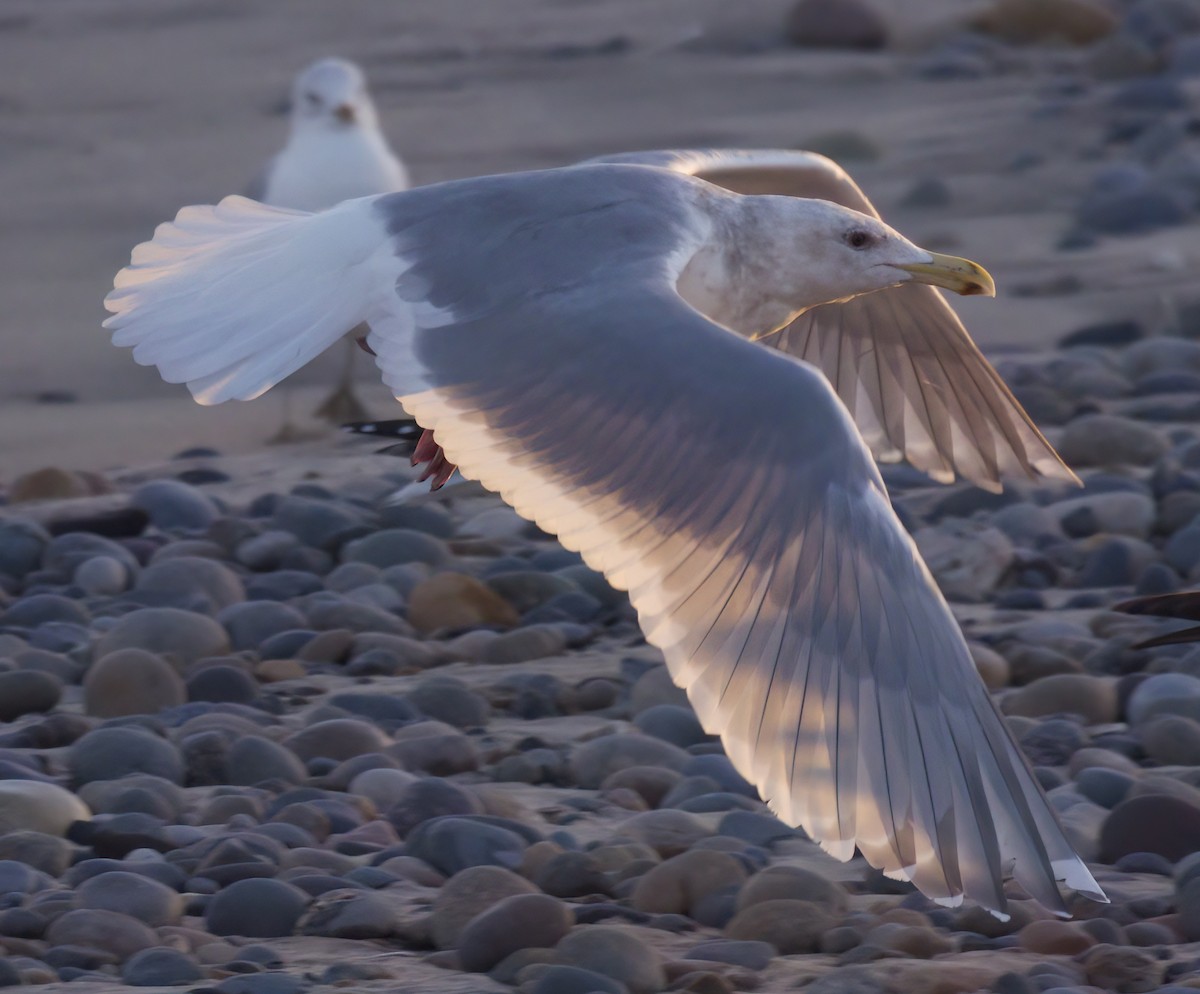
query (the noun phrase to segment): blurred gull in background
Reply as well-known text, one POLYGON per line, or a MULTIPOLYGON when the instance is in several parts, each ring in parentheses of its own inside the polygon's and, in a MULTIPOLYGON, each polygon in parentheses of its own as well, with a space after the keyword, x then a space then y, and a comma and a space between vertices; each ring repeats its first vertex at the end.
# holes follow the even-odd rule
MULTIPOLYGON (((291 95, 290 135, 284 148, 272 159, 245 191, 248 197, 273 206, 304 211, 320 211, 348 199, 406 190, 409 184, 406 167, 390 147, 379 126, 377 113, 368 91, 365 75, 359 66, 342 58, 325 58, 312 64, 294 78, 291 95)), ((353 372, 356 353, 354 339, 368 334, 364 327, 351 334, 345 347, 345 360, 337 387, 314 413, 336 423, 366 419, 369 415, 353 391, 353 372)), ((293 429, 286 422, 277 439, 286 440, 293 429)))

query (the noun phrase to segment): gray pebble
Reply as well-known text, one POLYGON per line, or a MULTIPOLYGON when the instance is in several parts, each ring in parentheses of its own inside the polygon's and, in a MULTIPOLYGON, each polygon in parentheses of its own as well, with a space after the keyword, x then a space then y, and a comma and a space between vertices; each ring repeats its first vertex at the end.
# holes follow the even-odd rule
POLYGON ((118 649, 135 648, 162 655, 172 655, 185 665, 204 657, 225 655, 230 649, 228 637, 223 627, 214 620, 204 615, 169 607, 152 607, 133 611, 121 617, 115 625, 99 639, 94 648, 93 657, 98 659, 118 649))
POLYGON ((86 608, 77 601, 56 594, 42 593, 27 596, 15 601, 0 617, 0 624, 17 627, 32 628, 54 622, 62 622, 85 625, 90 621, 90 615, 86 608))
POLYGON ((137 488, 131 496, 130 505, 146 512, 154 526, 165 531, 197 532, 206 529, 220 514, 220 510, 211 498, 196 488, 175 480, 162 479, 148 482, 137 488))
POLYGON ((296 609, 284 604, 262 600, 230 604, 217 615, 217 619, 228 631, 232 647, 235 651, 255 649, 270 638, 285 631, 304 629, 307 623, 305 617, 296 609))
POLYGON ((652 706, 635 716, 634 725, 643 733, 683 748, 706 741, 710 738, 704 730, 692 709, 670 704, 652 706))
POLYGON ((155 714, 162 710, 182 705, 188 699, 184 682, 172 666, 154 654, 133 647, 109 652, 91 665, 84 678, 84 709, 87 714, 106 718, 137 714, 155 714))
POLYGON ((342 551, 343 562, 355 561, 368 563, 382 569, 401 564, 413 562, 422 562, 434 566, 445 566, 452 558, 450 550, 442 540, 415 530, 400 528, 380 530, 348 543, 342 551))
POLYGON ((368 518, 363 513, 344 504, 298 496, 289 496, 279 501, 275 508, 270 522, 272 528, 289 532, 297 537, 305 545, 331 553, 336 552, 347 539, 361 535, 366 531, 368 518))
POLYGON ((661 740, 638 734, 617 733, 598 738, 578 746, 570 756, 570 772, 575 784, 586 789, 596 789, 614 772, 631 766, 661 766, 677 771, 682 770, 691 757, 682 749, 661 740))
POLYGON ((250 576, 245 583, 247 600, 284 601, 318 592, 324 589, 320 576, 308 569, 289 568, 250 576))
POLYGON ((559 624, 536 624, 499 635, 484 647, 481 658, 483 662, 501 665, 519 663, 561 654, 568 648, 568 638, 559 624))
POLYGON ((538 970, 529 994, 629 994, 629 988, 616 980, 595 971, 573 966, 557 964, 550 964, 538 970))
POLYGON ((213 614, 245 599, 246 593, 240 577, 227 566, 212 559, 194 556, 177 556, 149 565, 139 576, 132 595, 151 606, 179 608, 213 614))
POLYGON ((188 955, 176 949, 167 947, 156 947, 137 952, 122 967, 121 978, 126 985, 137 987, 181 986, 203 980, 204 974, 198 964, 188 955))
POLYGON ((130 574, 125 564, 113 557, 104 555, 90 558, 81 563, 74 571, 72 582, 87 594, 94 596, 113 596, 125 590, 129 582, 130 574))
POLYGON ((181 756, 173 744, 144 729, 132 726, 102 728, 89 732, 72 745, 67 754, 67 765, 75 784, 85 784, 95 780, 111 780, 135 773, 148 773, 176 784, 183 783, 184 766, 181 756))
POLYGON ((517 833, 490 823, 463 816, 450 816, 431 819, 416 826, 406 838, 406 853, 427 863, 445 875, 451 876, 469 867, 489 865, 512 869, 520 865, 527 842, 517 833))
POLYGON ((1125 709, 1130 725, 1140 725, 1157 715, 1166 714, 1182 715, 1200 721, 1200 678, 1180 673, 1153 674, 1138 684, 1127 701, 1125 709))
POLYGON ((322 721, 302 729, 287 738, 283 744, 303 760, 323 757, 340 761, 366 753, 384 751, 391 741, 374 725, 356 719, 346 718, 322 721))
POLYGON ((461 680, 446 676, 435 676, 422 679, 405 697, 406 701, 422 713, 429 717, 459 728, 475 728, 485 725, 490 711, 490 706, 485 698, 471 689, 461 680))
POLYGON ((37 569, 42 562, 43 554, 51 540, 47 532, 39 525, 34 522, 19 518, 7 518, 0 521, 0 573, 18 579, 37 569))
POLYGON ((556 948, 556 957, 561 963, 594 971, 624 984, 632 994, 656 994, 666 986, 666 976, 659 954, 634 934, 616 927, 603 925, 578 926, 559 942, 556 948))
POLYGON ((290 532, 276 529, 267 531, 238 543, 234 556, 235 560, 249 569, 259 572, 266 572, 284 568, 289 561, 291 555, 300 545, 299 539, 290 532))
POLYGON ((685 959, 701 960, 726 963, 757 971, 765 970, 769 965, 771 960, 778 955, 778 950, 768 942, 749 940, 710 940, 694 946, 683 954, 685 959))
POLYGON ((143 923, 129 916, 108 910, 76 909, 67 912, 53 921, 46 930, 45 939, 52 946, 72 946, 103 950, 113 955, 119 963, 141 951, 160 945, 158 937, 153 930, 143 923))
POLYGON ((471 920, 463 929, 459 937, 459 954, 463 969, 472 972, 486 972, 512 953, 525 948, 553 948, 569 931, 573 923, 571 912, 561 901, 544 894, 520 894, 503 899, 471 920))
POLYGON ((414 780, 405 786, 387 812, 387 818, 401 837, 407 837, 418 825, 435 818, 452 815, 471 815, 483 813, 483 807, 476 795, 457 785, 439 777, 425 777, 414 780))
POLYGON ((232 935, 265 938, 290 936, 309 902, 307 895, 296 887, 271 878, 251 878, 237 881, 217 893, 208 903, 205 913, 205 926, 212 934, 226 936, 232 935))
POLYGON ((16 670, 7 672, 0 671, 0 722, 10 722, 25 714, 46 712, 54 708, 62 697, 63 686, 59 678, 51 674, 34 670, 16 670))
POLYGON ((1153 429, 1128 418, 1106 414, 1091 414, 1075 419, 1065 430, 1058 444, 1059 454, 1071 465, 1078 467, 1097 466, 1148 465, 1165 455, 1168 447, 1166 441, 1153 429))
POLYGON ((440 949, 457 948, 462 931, 471 920, 504 899, 515 895, 537 893, 534 885, 510 870, 495 866, 476 866, 465 869, 451 877, 438 892, 434 900, 430 917, 430 931, 434 944, 440 949))
POLYGON ((239 666, 225 664, 205 665, 195 670, 186 681, 188 701, 227 702, 248 704, 258 696, 258 685, 254 677, 239 666))
POLYGON ((99 874, 85 881, 76 888, 75 899, 78 907, 118 912, 137 919, 153 927, 178 924, 183 913, 184 903, 182 895, 156 881, 134 873, 118 870, 99 874))

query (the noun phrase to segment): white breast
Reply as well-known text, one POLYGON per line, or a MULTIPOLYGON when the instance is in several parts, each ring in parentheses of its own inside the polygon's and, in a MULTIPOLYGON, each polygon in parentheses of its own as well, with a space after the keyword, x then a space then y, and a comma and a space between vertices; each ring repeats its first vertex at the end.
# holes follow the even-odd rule
POLYGON ((358 128, 344 131, 308 130, 295 134, 273 164, 264 195, 265 202, 277 206, 309 211, 322 210, 345 200, 403 190, 409 186, 406 170, 378 132, 358 128))

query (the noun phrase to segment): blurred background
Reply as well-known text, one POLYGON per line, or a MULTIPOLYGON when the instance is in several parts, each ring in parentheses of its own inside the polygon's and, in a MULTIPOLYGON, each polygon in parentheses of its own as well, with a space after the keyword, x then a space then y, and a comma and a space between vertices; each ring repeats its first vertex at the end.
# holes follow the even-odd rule
MULTIPOLYGON (((890 221, 920 244, 977 258, 998 278, 999 299, 954 301, 972 332, 996 362, 1071 340, 1124 340, 1156 333, 1200 334, 1200 318, 1190 305, 1200 245, 1200 145, 1195 111, 1200 82, 1200 4, 1177 0, 424 0, 285 0, 6 0, 0 11, 0 337, 0 482, 45 464, 90 471, 160 459, 192 445, 242 453, 264 445, 279 427, 283 403, 278 390, 253 403, 205 410, 107 342, 101 300, 132 247, 182 206, 240 192, 285 140, 290 79, 315 58, 338 54, 364 67, 388 138, 417 185, 485 173, 563 165, 594 155, 635 149, 706 146, 805 148, 830 154, 852 173, 890 221)), ((294 408, 305 415, 337 375, 340 351, 301 373, 294 408)), ((395 410, 368 363, 359 363, 364 397, 379 417, 395 410)), ((1017 385, 1034 418, 1052 426, 1063 413, 1039 408, 1037 390, 1017 385)))

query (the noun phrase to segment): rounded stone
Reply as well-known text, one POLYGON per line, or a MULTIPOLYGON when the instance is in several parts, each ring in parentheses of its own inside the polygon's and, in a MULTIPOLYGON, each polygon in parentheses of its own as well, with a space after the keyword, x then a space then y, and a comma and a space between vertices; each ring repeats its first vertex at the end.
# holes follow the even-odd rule
POLYGON ((154 607, 136 610, 121 617, 115 625, 99 639, 94 648, 93 658, 99 659, 119 649, 139 649, 165 656, 172 656, 184 666, 202 658, 225 655, 230 651, 230 644, 224 628, 213 619, 201 614, 169 607, 154 607))
POLYGON ((134 590, 153 598, 150 604, 188 609, 198 609, 214 614, 245 599, 246 591, 239 575, 219 561, 199 556, 175 556, 152 564, 140 573, 134 590))
POLYGON ((261 938, 278 938, 292 934, 309 901, 308 896, 300 889, 278 880, 267 878, 249 878, 237 881, 215 894, 208 903, 205 913, 205 925, 208 931, 216 935, 227 936, 232 935, 261 938))
POLYGON ((1003 699, 1002 709, 1007 714, 1029 717, 1042 717, 1059 714, 1079 714, 1087 725, 1106 724, 1117 720, 1117 690, 1115 681, 1087 674, 1061 673, 1040 678, 1022 687, 1003 699))
POLYGON ((724 929, 725 936, 730 939, 763 941, 771 944, 783 955, 818 952, 822 935, 836 924, 836 920, 821 906, 807 901, 790 899, 772 899, 752 904, 739 911, 724 929))
POLYGON ((1180 798, 1162 795, 1134 796, 1118 804, 1105 819, 1100 836, 1100 861, 1112 864, 1123 856, 1137 852, 1157 853, 1173 863, 1200 849, 1200 808, 1180 798))
POLYGON ((130 581, 130 572, 120 560, 109 556, 93 556, 79 564, 70 580, 75 585, 93 597, 112 597, 125 589, 130 581))
POLYGON ((434 676, 422 679, 415 687, 406 694, 406 700, 420 712, 429 717, 459 728, 475 728, 485 725, 491 709, 486 699, 457 678, 444 676, 434 676))
POLYGON ((307 623, 305 617, 297 610, 289 605, 263 600, 234 603, 226 607, 217 615, 217 619, 228 631, 232 647, 235 651, 255 650, 272 637, 287 631, 304 629, 307 623))
POLYGON ((92 814, 87 805, 69 791, 54 784, 30 780, 0 780, 0 836, 10 833, 29 831, 62 837, 73 822, 89 820, 92 814))
POLYGON ((59 703, 63 688, 62 681, 52 674, 35 670, 15 670, 0 673, 0 722, 10 722, 25 714, 40 713, 51 710, 59 703))
POLYGON ((184 900, 181 894, 148 877, 126 871, 117 870, 97 874, 76 887, 76 901, 79 907, 123 913, 153 927, 178 923, 184 911, 184 900))
POLYGON ((445 565, 453 558, 444 541, 411 529, 395 528, 377 531, 358 539, 348 542, 342 551, 342 562, 364 562, 382 569, 410 562, 421 562, 435 567, 445 565))
POLYGON ((471 972, 486 972, 507 956, 520 949, 533 948, 554 948, 573 926, 573 917, 567 906, 555 898, 542 894, 520 894, 503 899, 471 920, 460 933, 458 944, 460 961, 464 970, 471 972))
POLYGON ((570 758, 570 770, 572 778, 577 785, 586 789, 596 789, 612 774, 627 767, 638 766, 658 766, 677 771, 682 770, 691 757, 687 752, 662 740, 639 734, 615 733, 587 742, 575 749, 570 758))
POLYGON ((408 597, 407 618, 418 631, 427 635, 437 631, 453 631, 484 626, 512 627, 520 621, 519 616, 512 606, 491 588, 473 577, 461 573, 443 572, 418 583, 408 597))
POLYGON ((110 727, 93 730, 76 741, 70 748, 67 755, 67 766, 75 783, 83 784, 98 780, 113 780, 135 773, 147 773, 176 784, 183 784, 184 764, 178 751, 172 744, 149 731, 135 727, 110 727))
POLYGON ((219 508, 209 497, 196 488, 177 480, 162 479, 148 482, 140 486, 130 497, 131 506, 145 511, 155 527, 167 531, 203 531, 220 515, 219 508))
POLYGON ((1095 940, 1076 923, 1052 919, 1035 920, 1024 927, 1017 933, 1017 941, 1021 948, 1029 952, 1050 955, 1074 956, 1083 952, 1095 944, 1095 940))
POLYGON ((1200 678, 1183 673, 1161 673, 1152 675, 1138 684, 1130 696, 1125 708, 1128 721, 1133 725, 1138 725, 1159 714, 1174 714, 1200 720, 1200 678))
POLYGON ((387 818, 401 836, 407 836, 416 826, 432 819, 445 816, 483 814, 483 806, 476 795, 463 788, 440 777, 426 777, 414 780, 409 773, 409 782, 400 792, 396 799, 387 809, 387 818))
POLYGON ((188 701, 201 702, 250 704, 258 695, 258 684, 254 677, 240 666, 218 664, 203 666, 187 678, 186 686, 188 701))
POLYGON ((134 987, 181 986, 203 980, 204 974, 197 962, 180 950, 167 947, 155 947, 140 951, 128 959, 122 968, 121 979, 125 984, 134 987))
POLYGON ((19 518, 0 520, 0 573, 18 579, 38 568, 46 548, 50 543, 50 536, 41 526, 32 521, 19 518))
POLYGON ((1126 417, 1107 414, 1090 414, 1076 419, 1069 424, 1061 437, 1058 447, 1059 453, 1068 464, 1078 467, 1134 465, 1139 466, 1150 465, 1167 453, 1168 443, 1152 428, 1126 417))
POLYGON ((259 736, 240 736, 230 745, 226 759, 228 783, 238 785, 250 786, 269 781, 280 781, 291 784, 300 784, 307 778, 307 771, 296 754, 275 742, 259 736))
POLYGON ((158 946, 160 942, 155 932, 147 925, 130 916, 108 910, 76 909, 67 912, 53 921, 46 930, 45 939, 51 946, 75 946, 102 950, 122 961, 143 950, 158 946))
MULTIPOLYGON (((528 994, 629 994, 628 988, 610 977, 577 967, 558 964, 551 964, 544 966, 540 966, 528 994)), ((527 985, 523 984, 520 990, 525 991, 527 985)))
POLYGON ((688 950, 683 957, 689 959, 725 963, 756 971, 766 970, 771 960, 778 955, 778 950, 769 943, 755 940, 726 940, 719 939, 702 942, 688 950))
POLYGON ((1136 949, 1118 945, 1102 944, 1085 953, 1083 963, 1088 982, 1098 988, 1132 994, 1154 991, 1160 984, 1162 977, 1162 965, 1154 956, 1136 949))
POLYGON ((519 867, 528 842, 522 835, 498 824, 465 816, 445 816, 424 821, 410 832, 406 840, 406 854, 423 860, 445 875, 450 876, 472 866, 490 865, 511 868, 519 867))
POLYGON ((635 716, 634 724, 642 733, 685 749, 692 745, 707 741, 709 737, 701 725, 693 709, 676 705, 662 704, 645 709, 635 716))
POLYGON ((535 886, 512 871, 496 866, 475 866, 463 870, 451 877, 439 890, 433 904, 430 917, 430 931, 434 944, 440 949, 457 948, 462 931, 472 919, 511 896, 537 894, 535 886))
POLYGON ((711 834, 705 823, 694 816, 676 809, 664 809, 639 813, 626 820, 621 827, 622 833, 652 848, 662 856, 667 858, 680 854, 711 834))
POLYGON ((1160 714, 1139 726, 1139 735, 1147 755, 1160 765, 1200 766, 1200 723, 1190 718, 1171 714, 1160 714))
POLYGON ((300 730, 285 740, 284 744, 303 760, 309 760, 320 757, 341 761, 366 753, 383 751, 392 741, 377 727, 366 722, 348 718, 323 721, 300 730))
POLYGON ((749 879, 739 892, 736 907, 739 912, 756 904, 771 900, 797 900, 814 904, 831 913, 845 912, 847 905, 847 895, 841 887, 812 871, 801 867, 781 865, 767 867, 749 879))
POLYGON ((605 925, 590 925, 575 928, 559 942, 554 954, 559 963, 594 971, 624 984, 632 994, 656 994, 666 986, 666 975, 659 955, 633 932, 617 926, 605 925))
POLYGON ((788 16, 785 28, 788 38, 793 44, 803 47, 863 50, 882 49, 888 42, 888 33, 886 23, 877 11, 863 0, 800 0, 788 16))
POLYGON ((639 879, 630 899, 633 907, 641 911, 659 914, 683 914, 695 918, 697 909, 706 898, 717 892, 740 887, 746 879, 747 872, 742 862, 727 853, 697 849, 682 853, 653 867, 639 879))
POLYGON ((114 650, 101 657, 87 670, 83 683, 85 714, 106 718, 143 714, 155 714, 162 710, 185 704, 187 692, 183 681, 171 665, 152 653, 136 648, 114 650))

